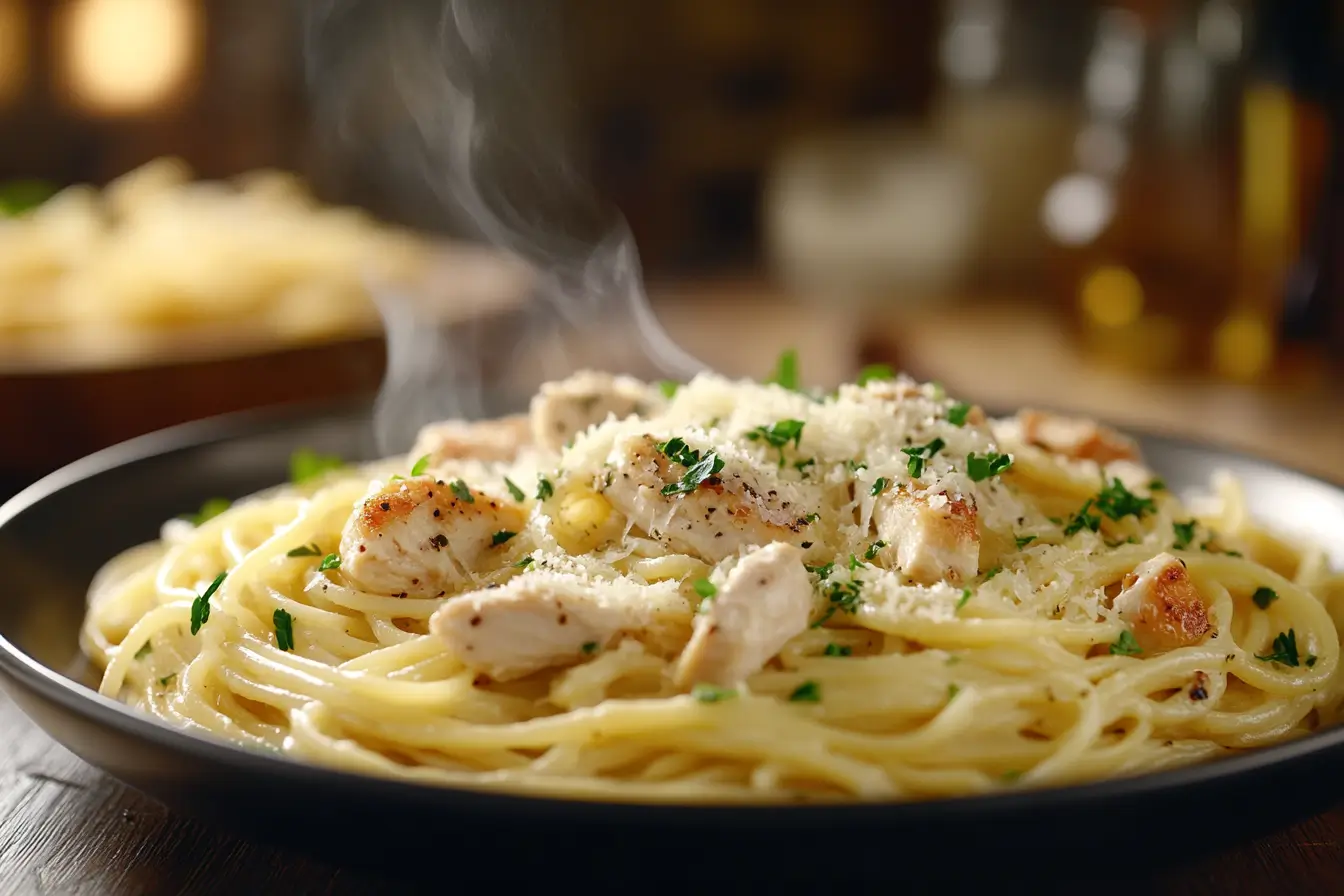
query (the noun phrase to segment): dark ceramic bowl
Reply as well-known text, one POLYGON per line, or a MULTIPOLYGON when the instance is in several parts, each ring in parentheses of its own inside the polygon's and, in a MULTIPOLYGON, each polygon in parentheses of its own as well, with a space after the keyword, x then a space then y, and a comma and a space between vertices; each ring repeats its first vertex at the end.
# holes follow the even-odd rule
MULTIPOLYGON (((335 860, 442 879, 504 880, 524 870, 583 888, 605 878, 631 883, 736 879, 830 882, 858 877, 899 886, 917 878, 949 881, 969 876, 1035 881, 1076 871, 1096 880, 1226 846, 1322 810, 1344 795, 1344 727, 1326 730, 1295 742, 1184 769, 1081 786, 915 803, 766 807, 651 806, 536 798, 401 783, 305 765, 166 727, 94 692, 95 679, 76 646, 87 586, 96 569, 115 553, 155 537, 163 520, 194 509, 211 496, 239 497, 285 479, 290 451, 302 445, 356 459, 374 456, 367 404, 346 407, 276 411, 216 419, 161 432, 108 449, 50 475, 0 508, 0 567, 6 572, 0 606, 0 680, 22 708, 49 734, 85 760, 184 813, 215 820, 247 835, 279 841, 335 860)), ((1308 525, 1344 565, 1344 489, 1222 450, 1151 435, 1142 440, 1149 459, 1178 493, 1203 488, 1214 469, 1229 469, 1243 480, 1254 512, 1268 524, 1308 525)))

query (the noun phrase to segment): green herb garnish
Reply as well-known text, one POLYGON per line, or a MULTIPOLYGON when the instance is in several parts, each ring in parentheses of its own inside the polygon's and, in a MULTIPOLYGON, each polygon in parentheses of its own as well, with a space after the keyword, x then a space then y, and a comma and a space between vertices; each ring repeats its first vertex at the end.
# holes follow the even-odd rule
POLYGON ((955 426, 962 427, 966 424, 967 418, 972 406, 968 403, 962 402, 957 402, 950 407, 947 413, 947 420, 955 426))
POLYGON ((972 591, 968 588, 963 588, 960 599, 959 599, 954 608, 954 612, 958 612, 965 606, 972 596, 972 591))
POLYGON ((210 597, 219 589, 227 574, 226 572, 221 572, 208 587, 205 592, 194 599, 191 609, 191 623, 190 630, 192 635, 196 635, 204 624, 208 621, 210 614, 210 597))
POLYGON ((857 385, 863 386, 870 382, 875 381, 891 380, 896 378, 896 372, 890 365, 878 363, 865 366, 860 371, 856 379, 857 385))
POLYGON ((678 482, 667 484, 661 490, 662 495, 688 494, 692 492, 707 480, 721 472, 724 466, 724 461, 714 451, 710 452, 689 466, 678 482))
POLYGON ((792 348, 781 353, 777 360, 775 370, 771 377, 766 380, 766 384, 775 384, 792 391, 800 391, 800 382, 797 351, 792 348))
POLYGON ((329 553, 323 558, 318 567, 318 571, 325 571, 340 568, 341 564, 341 559, 339 553, 329 553))
POLYGON ((294 642, 292 626, 293 620, 291 615, 283 609, 277 608, 273 614, 273 621, 276 634, 277 647, 283 651, 292 651, 294 647, 294 642))
POLYGON ((960 690, 959 686, 954 683, 949 683, 947 691, 947 699, 949 703, 956 697, 960 690))
POLYGON ((1113 478, 1111 484, 1103 487, 1095 499, 1095 507, 1109 518, 1116 521, 1126 516, 1133 516, 1140 519, 1146 514, 1155 510, 1155 502, 1150 498, 1139 497, 1128 490, 1119 478, 1113 478))
POLYGON ((291 558, 317 556, 323 556, 322 552, 316 543, 305 545, 289 550, 285 555, 291 558))
POLYGON ((342 468, 346 463, 338 456, 321 454, 307 448, 300 448, 291 455, 289 464, 290 480, 295 484, 300 484, 318 478, 331 471, 342 468))
POLYGON ((1141 654, 1142 650, 1138 644, 1132 632, 1128 630, 1123 630, 1116 641, 1109 645, 1109 653, 1113 655, 1136 656, 1141 654))
POLYGON ((738 694, 735 690, 723 688, 708 683, 698 683, 691 689, 691 697, 703 703, 715 703, 735 698, 738 694))
POLYGON ((696 580, 693 584, 693 588, 696 594, 702 598, 707 599, 713 598, 717 593, 717 587, 707 579, 703 578, 696 580))
POLYGON ((463 480, 459 478, 450 483, 449 487, 456 498, 466 503, 474 503, 474 497, 469 487, 463 480))
POLYGON ((673 398, 679 389, 681 384, 675 381, 669 380, 661 380, 657 385, 663 397, 669 399, 673 398))
POLYGON ((888 545, 884 540, 877 540, 871 544, 864 554, 864 560, 871 563, 877 556, 880 551, 888 545))
POLYGON ((759 426, 746 433, 746 438, 753 441, 764 441, 778 451, 779 457, 779 467, 784 465, 784 450, 791 441, 797 450, 805 422, 792 419, 778 421, 768 426, 759 426))
POLYGON ((534 558, 530 555, 528 555, 523 557, 512 565, 516 568, 526 569, 534 565, 534 558))
POLYGON ((1027 536, 1020 536, 1015 539, 1016 546, 1019 550, 1025 547, 1037 539, 1037 536, 1033 535, 1029 535, 1027 536))
POLYGON ((1299 654, 1294 630, 1290 629, 1286 632, 1281 632, 1273 641, 1271 653, 1264 655, 1256 655, 1257 659, 1269 662, 1274 662, 1293 667, 1299 666, 1299 654))
POLYGON ((1186 550, 1195 539, 1198 523, 1195 519, 1187 522, 1173 522, 1174 541, 1172 546, 1176 550, 1186 550))
POLYGON ((537 500, 546 500, 550 498, 554 495, 554 487, 550 480, 543 476, 539 476, 536 497, 537 500))
POLYGON ((922 475, 926 461, 931 459, 939 451, 947 445, 941 438, 936 438, 924 446, 910 447, 901 449, 908 457, 907 469, 913 478, 918 478, 922 475))
POLYGON ((985 574, 984 581, 987 582, 1002 572, 1002 566, 998 567, 994 567, 985 574))
POLYGON ((411 472, 411 476, 420 476, 428 469, 431 455, 427 454, 419 458, 412 467, 411 472))
POLYGON ((1100 517, 1088 512, 1094 504, 1095 499, 1088 498, 1078 512, 1071 517, 1063 532, 1066 537, 1081 531, 1085 528, 1093 532, 1098 532, 1100 525, 1100 517))
POLYGON ((505 477, 504 482, 508 491, 513 499, 518 502, 522 502, 526 500, 526 494, 513 482, 509 478, 505 477))
POLYGON ((598 648, 598 642, 594 641, 584 642, 581 648, 583 654, 588 655, 595 653, 598 648))
POLYGON ((824 655, 831 657, 848 657, 852 655, 852 647, 833 643, 828 643, 824 650, 824 655))
POLYGON ((150 641, 146 641, 133 655, 133 659, 139 660, 148 655, 152 652, 152 645, 150 641))
POLYGON ((197 513, 188 518, 194 525, 199 526, 205 522, 220 515, 229 509, 232 503, 230 500, 222 498, 213 498, 205 501, 197 513))
POLYGON ((1268 608, 1270 604, 1277 600, 1279 597, 1273 589, 1263 586, 1256 589, 1252 596, 1252 600, 1259 609, 1264 610, 1268 608))
POLYGON ((888 486, 889 483, 887 477, 878 477, 874 482, 870 490, 870 496, 877 496, 884 492, 888 486))
POLYGON ((789 698, 789 702, 820 702, 821 697, 820 686, 816 681, 808 680, 799 685, 791 694, 789 698))
POLYGON ((974 482, 979 482, 1001 473, 1011 468, 1013 461, 1012 455, 990 452, 982 457, 973 452, 967 456, 967 474, 974 482))
POLYGON ((505 543, 516 536, 517 533, 509 530, 500 530, 492 534, 491 546, 497 546, 505 543))

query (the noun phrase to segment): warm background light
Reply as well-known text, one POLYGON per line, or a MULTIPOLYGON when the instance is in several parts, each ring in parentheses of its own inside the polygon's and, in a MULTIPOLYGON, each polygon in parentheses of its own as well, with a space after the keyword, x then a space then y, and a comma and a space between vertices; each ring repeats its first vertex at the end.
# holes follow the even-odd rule
POLYGON ((112 114, 136 113, 156 108, 176 98, 187 85, 196 62, 200 18, 197 0, 75 0, 65 9, 57 33, 65 85, 71 101, 89 111, 112 114))
POLYGON ((22 0, 0 0, 0 105, 8 104, 20 94, 27 80, 28 66, 28 20, 26 8, 22 0))

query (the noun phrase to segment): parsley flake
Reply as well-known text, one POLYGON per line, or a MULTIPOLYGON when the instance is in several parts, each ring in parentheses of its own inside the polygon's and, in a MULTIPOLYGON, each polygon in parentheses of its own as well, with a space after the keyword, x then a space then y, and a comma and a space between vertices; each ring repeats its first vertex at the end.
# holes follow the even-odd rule
POLYGON ((808 680, 800 684, 791 694, 789 698, 789 702, 809 702, 813 703, 820 702, 821 697, 820 686, 818 682, 812 680, 808 680))
POLYGON ((806 570, 817 575, 822 579, 828 578, 834 568, 834 561, 819 565, 805 565, 806 570))
POLYGON ((798 392, 800 388, 800 380, 798 366, 798 355, 796 350, 790 349, 781 353, 777 360, 775 370, 771 377, 766 380, 766 384, 778 385, 785 389, 798 392))
POLYGON ((229 509, 232 503, 230 500, 222 498, 212 498, 204 502, 198 512, 188 518, 194 525, 199 526, 205 522, 220 515, 229 509))
POLYGON ((950 407, 947 413, 947 418, 949 422, 958 427, 964 427, 972 406, 968 403, 962 402, 957 402, 950 407))
POLYGON ((523 557, 512 565, 516 568, 526 569, 534 565, 534 558, 530 555, 528 555, 523 557))
POLYGON ((779 452, 779 466, 783 466, 785 461, 784 450, 791 441, 796 450, 799 446, 802 431, 805 425, 803 421, 792 419, 786 419, 767 426, 759 426, 746 433, 746 438, 753 441, 764 441, 779 452))
POLYGON ((1155 478, 1148 483, 1148 487, 1151 492, 1167 491, 1167 486, 1163 480, 1159 478, 1155 478))
POLYGON ((737 694, 736 690, 719 687, 711 684, 699 683, 694 686, 691 691, 691 697, 703 703, 715 703, 735 698, 737 694))
POLYGON ((450 483, 449 487, 456 498, 466 503, 475 503, 474 498, 469 487, 463 480, 459 478, 450 483))
POLYGON ((505 485, 511 496, 516 502, 522 502, 526 500, 526 494, 512 481, 505 476, 504 481, 505 485))
POLYGON ((874 482, 870 490, 870 495, 875 497, 885 491, 889 483, 887 477, 878 477, 874 482))
POLYGON ((290 479, 293 484, 300 484, 318 478, 331 471, 342 468, 346 463, 338 456, 320 454, 308 448, 300 448, 291 455, 289 463, 290 479))
POLYGON ((1010 469, 1013 463, 1012 455, 995 452, 989 452, 982 457, 972 451, 967 457, 967 475, 975 482, 983 481, 1010 469))
POLYGON ((133 659, 137 660, 141 659, 152 652, 152 645, 150 641, 146 641, 133 655, 133 659))
POLYGON ((961 596, 954 608, 954 612, 958 612, 965 606, 972 596, 972 591, 968 588, 963 588, 961 596))
POLYGON ((1112 520, 1117 521, 1126 516, 1133 516, 1141 520, 1145 514, 1155 510, 1155 502, 1150 498, 1145 498, 1135 495, 1126 488, 1119 478, 1113 478, 1111 484, 1103 487, 1095 499, 1095 506, 1099 511, 1112 520))
POLYGON ((1264 655, 1257 654, 1256 658, 1263 661, 1279 663, 1286 666, 1299 667, 1299 654, 1294 630, 1290 629, 1286 632, 1281 632, 1273 641, 1271 653, 1264 655))
POLYGON ((1263 586, 1256 589, 1252 596, 1252 600, 1259 609, 1264 610, 1280 597, 1273 589, 1263 586))
POLYGON ((517 533, 509 530, 500 530, 492 534, 491 546, 497 546, 505 543, 515 537, 517 533))
POLYGON ((292 651, 294 647, 294 642, 292 626, 293 620, 291 615, 283 609, 277 608, 273 614, 273 621, 276 634, 277 647, 283 651, 292 651))
POLYGON ((884 540, 877 540, 871 544, 864 554, 864 560, 871 563, 877 556, 880 551, 888 545, 884 540))
POLYGON ((1186 550, 1195 539, 1198 522, 1192 519, 1186 522, 1172 522, 1174 535, 1173 550, 1186 550))
POLYGON ((584 655, 591 655, 597 651, 599 644, 595 641, 584 642, 581 648, 584 655))
POLYGON ((947 699, 949 703, 956 697, 960 690, 960 687, 955 683, 949 683, 947 691, 947 699))
POLYGON ((987 582, 1002 572, 1002 566, 998 567, 994 567, 985 574, 984 581, 987 582))
POLYGON ((204 624, 208 621, 210 614, 210 598, 218 589, 226 577, 227 572, 221 572, 212 582, 205 592, 194 599, 191 609, 191 621, 190 630, 192 635, 196 635, 204 624))
POLYGON ((286 556, 292 558, 318 556, 323 556, 322 552, 316 543, 309 544, 294 548, 287 552, 286 556))
POLYGON ((1123 630, 1116 641, 1109 645, 1109 653, 1113 655, 1135 656, 1139 655, 1143 652, 1136 640, 1133 634, 1130 630, 1123 630))
POLYGON ((1020 536, 1015 539, 1016 546, 1019 550, 1024 548, 1037 539, 1037 535, 1030 535, 1026 536, 1020 536))
POLYGON ((657 385, 659 390, 663 397, 669 399, 673 398, 679 389, 681 384, 675 381, 669 380, 661 380, 657 385))
POLYGON ((176 679, 176 673, 169 673, 171 674, 158 679, 160 686, 166 687, 176 679))
POLYGON ((707 599, 713 598, 717 593, 717 587, 707 579, 703 578, 696 580, 693 584, 693 588, 696 594, 702 598, 707 599))
POLYGON ((936 438, 925 445, 900 449, 909 457, 907 465, 908 471, 913 478, 919 478, 923 473, 926 461, 931 459, 939 451, 946 447, 946 443, 940 438, 936 438))
POLYGON ((416 461, 412 467, 411 472, 411 476, 420 476, 428 469, 431 455, 425 454, 416 461))
POLYGON ((1067 537, 1086 529, 1096 533, 1099 529, 1101 520, 1099 516, 1088 512, 1094 505, 1096 499, 1089 498, 1071 518, 1063 530, 1063 534, 1067 537))
POLYGON ((724 461, 713 450, 689 465, 686 471, 677 482, 664 485, 660 492, 664 495, 688 494, 696 490, 702 483, 721 472, 724 466, 724 461))
POLYGON ((318 567, 318 571, 325 571, 340 568, 341 564, 341 559, 339 553, 329 553, 323 558, 318 567))
MULTIPOLYGON (((852 579, 846 582, 829 582, 826 586, 824 592, 828 602, 827 610, 819 620, 812 624, 812 628, 819 628, 828 621, 838 612, 855 613, 863 601, 861 594, 861 582, 852 579)), ((833 567, 833 563, 827 566, 833 567)))
POLYGON ((852 647, 833 643, 828 643, 823 652, 825 656, 832 657, 848 657, 852 655, 852 647))
POLYGON ((536 496, 536 500, 547 500, 554 495, 554 487, 550 480, 545 477, 539 475, 536 496))
POLYGON ((860 370, 856 381, 858 386, 864 386, 870 382, 876 381, 891 380, 896 378, 896 372, 890 365, 878 363, 865 366, 860 370))

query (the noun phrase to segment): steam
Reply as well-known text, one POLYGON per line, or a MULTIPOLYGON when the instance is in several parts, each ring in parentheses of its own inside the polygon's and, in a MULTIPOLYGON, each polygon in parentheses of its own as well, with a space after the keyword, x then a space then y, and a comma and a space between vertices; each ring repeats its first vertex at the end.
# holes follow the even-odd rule
MULTIPOLYGON (((603 334, 601 365, 652 377, 687 378, 705 366, 672 343, 657 322, 644 292, 638 253, 628 227, 618 213, 601 205, 579 170, 567 133, 562 72, 561 3, 487 0, 308 0, 305 6, 305 58, 319 123, 350 153, 376 158, 399 197, 410 200, 419 214, 469 234, 525 264, 531 272, 528 306, 503 339, 484 324, 443 332, 421 302, 372 283, 387 332, 389 366, 375 409, 375 429, 382 452, 404 451, 420 426, 434 419, 479 415, 492 411, 491 370, 533 377, 523 390, 572 371, 586 340, 585 362, 593 363, 593 336, 603 334)), ((442 276, 451 284, 451 267, 442 276)))

